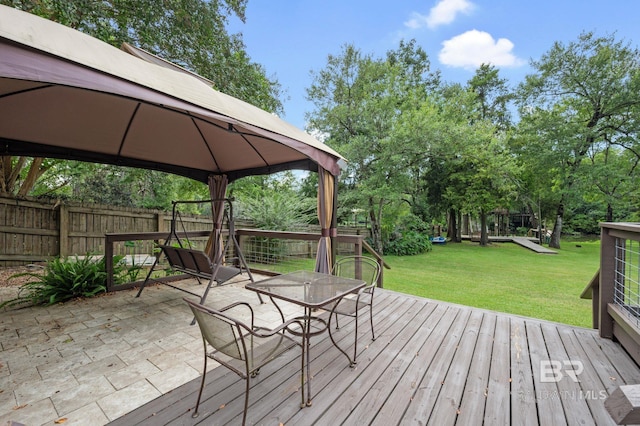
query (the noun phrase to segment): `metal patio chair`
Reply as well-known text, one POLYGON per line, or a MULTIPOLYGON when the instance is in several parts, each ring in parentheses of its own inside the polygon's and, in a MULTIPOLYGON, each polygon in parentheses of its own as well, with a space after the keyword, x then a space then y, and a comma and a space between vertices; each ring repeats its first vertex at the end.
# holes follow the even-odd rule
MULTIPOLYGON (((204 348, 204 365, 201 384, 193 417, 197 417, 206 378, 208 357, 213 359, 234 372, 246 381, 245 399, 242 425, 245 424, 247 413, 251 378, 259 374, 260 368, 295 346, 303 347, 301 343, 286 335, 285 331, 294 324, 301 328, 303 326, 300 321, 293 319, 285 322, 272 330, 254 325, 254 311, 247 302, 237 302, 218 310, 206 307, 196 302, 183 298, 191 309, 199 326, 202 336, 204 348), (227 312, 242 307, 247 308, 250 316, 250 325, 229 316, 227 312)), ((301 375, 302 403, 304 403, 304 378, 302 371, 305 356, 301 356, 301 375)))
POLYGON ((333 275, 366 281, 367 285, 361 289, 352 297, 345 297, 338 302, 337 306, 333 305, 324 305, 323 310, 332 311, 335 315, 336 329, 339 329, 338 315, 343 315, 355 318, 355 332, 354 355, 353 359, 355 363, 357 352, 358 320, 358 315, 360 310, 368 307, 371 327, 372 340, 375 340, 374 326, 373 321, 373 303, 374 293, 380 273, 380 265, 374 259, 364 256, 347 256, 336 261, 332 271, 333 275))

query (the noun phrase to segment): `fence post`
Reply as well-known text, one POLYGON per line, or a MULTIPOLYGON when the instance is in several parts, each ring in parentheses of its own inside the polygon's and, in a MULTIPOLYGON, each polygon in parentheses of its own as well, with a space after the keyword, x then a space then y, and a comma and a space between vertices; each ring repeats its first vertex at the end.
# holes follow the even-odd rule
POLYGON ((58 232, 59 236, 58 245, 58 255, 61 257, 67 256, 69 253, 69 209, 67 205, 63 203, 59 205, 58 210, 58 232))
POLYGON ((113 269, 113 253, 114 255, 113 240, 107 235, 105 235, 105 270, 107 277, 107 292, 113 291, 114 284, 113 269))
POLYGON ((156 231, 159 232, 166 232, 168 231, 165 227, 164 215, 161 211, 155 214, 156 220, 156 231))

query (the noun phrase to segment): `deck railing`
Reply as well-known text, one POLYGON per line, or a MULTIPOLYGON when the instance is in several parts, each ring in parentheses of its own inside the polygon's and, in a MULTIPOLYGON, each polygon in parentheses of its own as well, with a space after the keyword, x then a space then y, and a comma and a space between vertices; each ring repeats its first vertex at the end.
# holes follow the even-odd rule
POLYGON ((594 279, 589 287, 593 302, 594 328, 598 328, 601 336, 619 341, 636 361, 640 364, 640 223, 601 223, 601 257, 599 279, 594 279))
MULTIPOLYGON (((242 252, 251 270, 262 274, 271 275, 304 269, 309 270, 314 269, 317 246, 320 234, 311 232, 289 232, 247 229, 236 229, 235 234, 242 252)), ((129 247, 139 247, 150 256, 155 256, 159 253, 151 253, 150 247, 155 243, 163 243, 170 234, 166 232, 145 232, 141 233, 111 233, 105 234, 105 251, 107 274, 107 290, 112 291, 129 288, 142 284, 138 281, 118 285, 114 284, 113 258, 116 253, 126 252, 125 243, 136 242, 129 247)), ((335 238, 337 255, 359 255, 366 253, 372 255, 381 266, 381 270, 388 267, 381 257, 367 244, 362 235, 347 235, 339 234, 335 238)), ((178 233, 177 237, 183 241, 188 239, 191 247, 203 249, 210 231, 188 231, 178 233)), ((155 278, 160 281, 176 279, 175 275, 155 278)), ((230 244, 228 257, 236 257, 232 250, 234 246, 230 244)), ((379 277, 378 286, 383 287, 383 273, 379 277)))

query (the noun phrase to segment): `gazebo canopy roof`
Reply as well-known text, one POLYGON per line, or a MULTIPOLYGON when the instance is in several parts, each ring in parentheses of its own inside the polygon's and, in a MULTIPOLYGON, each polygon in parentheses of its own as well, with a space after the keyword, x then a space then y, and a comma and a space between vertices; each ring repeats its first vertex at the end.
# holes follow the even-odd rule
POLYGON ((85 34, 48 20, 5 6, 0 7, 0 155, 22 155, 61 158, 145 168, 169 172, 206 182, 210 174, 227 174, 230 180, 245 176, 293 169, 316 170, 320 166, 336 176, 339 172, 339 154, 307 133, 263 110, 213 89, 195 76, 141 59, 85 34))

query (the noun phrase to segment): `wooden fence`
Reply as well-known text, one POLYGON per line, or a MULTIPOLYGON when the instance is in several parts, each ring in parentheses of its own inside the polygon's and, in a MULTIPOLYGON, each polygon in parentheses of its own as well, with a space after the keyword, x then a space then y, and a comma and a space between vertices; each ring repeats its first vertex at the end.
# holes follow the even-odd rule
MULTIPOLYGON (((54 257, 105 253, 105 233, 121 233, 170 232, 171 213, 158 210, 140 209, 62 202, 49 202, 37 200, 22 200, 0 197, 0 267, 18 266, 36 262, 41 262, 54 257)), ((212 217, 181 214, 180 231, 198 231, 212 229, 212 217)), ((149 247, 136 247, 137 252, 152 253, 153 241, 141 242, 149 247)), ((367 231, 360 228, 341 228, 340 233, 359 234, 367 231)), ((125 245, 120 245, 114 254, 127 254, 125 245)), ((249 223, 236 221, 236 227, 251 228, 249 223)), ((312 228, 310 232, 319 232, 312 228)))
MULTIPOLYGON (((90 253, 103 254, 105 233, 124 232, 168 232, 170 228, 171 214, 163 211, 108 206, 21 200, 0 197, 0 267, 15 266, 44 261, 57 256, 84 255, 90 253)), ((184 221, 186 227, 191 229, 206 229, 211 227, 211 218, 203 217, 186 217, 184 221)))

